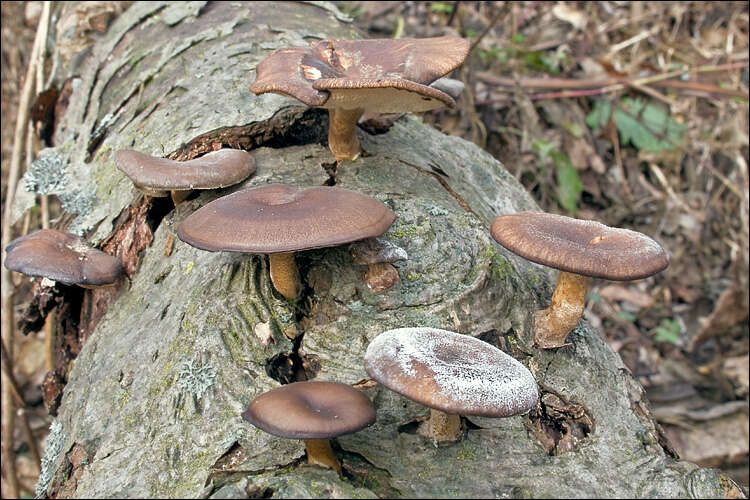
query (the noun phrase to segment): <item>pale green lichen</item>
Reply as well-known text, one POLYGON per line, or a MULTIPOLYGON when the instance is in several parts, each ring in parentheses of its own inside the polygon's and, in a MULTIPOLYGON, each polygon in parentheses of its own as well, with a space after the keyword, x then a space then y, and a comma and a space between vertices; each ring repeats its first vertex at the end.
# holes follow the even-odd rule
POLYGON ((37 482, 35 486, 35 498, 41 498, 46 495, 47 490, 54 475, 57 458, 63 447, 66 438, 62 424, 56 420, 51 424, 49 433, 46 440, 45 451, 41 461, 41 471, 37 482))
POLYGON ((182 363, 178 374, 177 385, 180 390, 194 394, 200 399, 206 390, 213 385, 217 375, 216 369, 209 365, 201 363, 195 360, 187 360, 182 363))

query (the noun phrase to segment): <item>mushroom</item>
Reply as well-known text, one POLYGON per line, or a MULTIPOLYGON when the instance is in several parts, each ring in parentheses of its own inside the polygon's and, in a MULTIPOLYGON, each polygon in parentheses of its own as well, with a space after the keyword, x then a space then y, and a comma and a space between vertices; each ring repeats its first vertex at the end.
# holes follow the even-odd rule
POLYGON ((395 220, 395 214, 378 200, 347 189, 325 186, 302 189, 281 184, 269 184, 259 187, 243 190, 210 202, 185 219, 178 228, 178 238, 193 246, 207 251, 229 251, 262 254, 269 254, 270 274, 274 287, 288 300, 296 300, 302 290, 293 252, 339 245, 383 234, 395 220))
POLYGON ((85 288, 94 288, 115 285, 122 274, 123 268, 120 259, 88 245, 83 238, 69 233, 50 229, 43 229, 15 239, 6 246, 5 268, 34 277, 40 277, 70 285, 76 284, 85 288))
POLYGON ((355 132, 357 121, 364 111, 383 113, 420 112, 445 106, 454 107, 456 102, 448 93, 428 85, 461 64, 469 52, 469 41, 458 37, 446 36, 435 38, 413 39, 325 40, 312 42, 308 47, 296 47, 276 50, 256 67, 256 79, 249 89, 257 95, 272 92, 296 98, 309 106, 328 108, 330 121, 328 140, 329 146, 337 161, 346 159, 353 160, 360 155, 360 144, 355 132))
POLYGON ((560 270, 556 287, 549 307, 535 313, 533 329, 536 345, 546 349, 566 346, 565 340, 568 334, 578 323, 583 313, 586 294, 590 277, 624 281, 645 278, 663 270, 669 265, 669 259, 664 249, 653 239, 641 233, 630 230, 610 227, 598 222, 576 219, 559 215, 535 212, 523 212, 495 218, 491 227, 491 233, 494 239, 507 249, 533 262, 560 270))
POLYGON ((255 172, 256 168, 254 160, 247 152, 235 149, 222 149, 217 151, 213 151, 192 160, 181 162, 165 158, 154 157, 134 150, 121 150, 116 152, 114 157, 116 166, 130 178, 138 189, 148 196, 161 197, 171 194, 175 206, 185 199, 194 189, 214 189, 226 187, 239 183, 255 172))
POLYGON ((254 399, 242 415, 245 420, 266 432, 283 438, 303 439, 305 443, 308 463, 334 469, 341 475, 341 465, 332 450, 329 439, 342 435, 356 432, 374 423, 376 415, 371 401, 361 392, 348 385, 336 382, 305 381, 288 384, 264 393, 254 399))
POLYGON ((369 266, 364 276, 366 284, 375 294, 388 289, 400 281, 398 270, 392 263, 401 260, 408 260, 408 254, 404 249, 386 240, 379 238, 370 238, 350 244, 350 252, 354 264, 369 266))
POLYGON ((419 327, 389 330, 378 335, 369 345, 364 356, 365 369, 372 378, 395 392, 431 408, 426 433, 438 443, 458 440, 461 434, 461 415, 505 417, 524 413, 537 406, 538 390, 532 374, 519 362, 494 346, 473 337, 435 328, 419 327))

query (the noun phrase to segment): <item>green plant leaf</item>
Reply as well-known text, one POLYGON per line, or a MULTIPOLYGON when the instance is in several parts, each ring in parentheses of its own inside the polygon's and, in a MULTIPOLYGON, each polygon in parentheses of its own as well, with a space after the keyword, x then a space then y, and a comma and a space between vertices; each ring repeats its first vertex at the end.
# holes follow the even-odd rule
POLYGON ((676 320, 668 318, 664 318, 658 327, 654 330, 656 334, 654 340, 658 342, 667 342, 678 345, 680 344, 681 336, 681 329, 679 324, 676 320))
POLYGON ((577 204, 583 189, 581 180, 578 174, 567 155, 558 151, 554 151, 551 155, 556 171, 558 201, 571 217, 575 217, 577 212, 577 204))
POLYGON ((453 5, 447 2, 431 2, 430 7, 430 11, 437 13, 446 13, 450 14, 453 11, 454 7, 453 5))
MULTIPOLYGON (((620 137, 620 142, 624 145, 630 143, 637 149, 653 152, 676 149, 682 142, 687 125, 676 122, 662 106, 637 99, 626 98, 620 100, 614 111, 614 121, 620 137)), ((605 100, 595 101, 594 109, 586 116, 586 123, 597 134, 609 121, 613 113, 611 101, 605 100)))
POLYGON ((556 190, 559 203, 566 210, 570 216, 574 217, 577 212, 577 204, 583 189, 581 180, 578 174, 567 155, 555 148, 554 144, 546 140, 538 139, 532 143, 532 149, 538 154, 540 161, 544 163, 550 161, 555 168, 557 185, 556 190))

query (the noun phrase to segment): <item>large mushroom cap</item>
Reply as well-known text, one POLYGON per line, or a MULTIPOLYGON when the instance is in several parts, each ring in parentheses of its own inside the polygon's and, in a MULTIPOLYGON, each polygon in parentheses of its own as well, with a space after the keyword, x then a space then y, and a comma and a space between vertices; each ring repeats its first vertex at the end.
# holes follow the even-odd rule
POLYGON ((370 343, 364 356, 366 372, 375 380, 392 390, 426 406, 453 414, 503 417, 523 413, 536 406, 538 395, 537 385, 531 373, 521 363, 488 343, 472 337, 434 328, 402 328, 383 332, 370 343))
POLYGON ((469 51, 469 40, 450 36, 415 39, 325 40, 310 43, 310 47, 295 47, 276 51, 258 65, 256 79, 249 89, 256 94, 275 92, 296 98, 310 106, 341 107, 352 109, 359 107, 373 111, 386 112, 422 111, 445 105, 454 106, 453 98, 438 89, 427 87, 430 83, 451 71, 462 63, 469 51), (401 104, 418 107, 402 107, 393 111, 380 100, 384 98, 398 100, 401 104), (372 89, 353 101, 344 101, 345 97, 352 94, 354 90, 372 89))
POLYGON ((123 269, 119 258, 110 255, 89 246, 84 239, 75 235, 51 229, 43 229, 15 239, 6 246, 6 255, 5 266, 10 270, 36 277, 43 277, 69 285, 76 284, 95 286, 104 286, 114 284, 120 277, 123 269))
POLYGON ((666 268, 669 262, 666 252, 655 240, 641 233, 630 230, 610 227, 595 221, 581 220, 559 215, 537 212, 522 212, 496 218, 491 227, 491 233, 494 239, 509 250, 531 261, 571 273, 614 280, 633 280, 648 277, 666 268))
POLYGON ((254 399, 242 415, 244 419, 259 428, 269 433, 280 437, 302 439, 324 439, 355 432, 373 424, 376 416, 372 403, 364 394, 348 385, 336 382, 307 381, 289 384, 262 394, 254 399))
POLYGON ((326 186, 301 189, 281 184, 269 184, 263 186, 240 191, 212 201, 185 219, 178 228, 178 237, 193 246, 210 251, 230 251, 250 253, 270 253, 287 252, 334 246, 383 234, 395 220, 395 214, 378 200, 347 189, 326 186))
POLYGON ((182 162, 152 156, 133 150, 122 150, 115 153, 115 165, 128 176, 136 186, 154 190, 174 190, 215 189, 237 184, 255 172, 256 166, 253 158, 245 151, 233 149, 222 149, 191 160, 182 162))

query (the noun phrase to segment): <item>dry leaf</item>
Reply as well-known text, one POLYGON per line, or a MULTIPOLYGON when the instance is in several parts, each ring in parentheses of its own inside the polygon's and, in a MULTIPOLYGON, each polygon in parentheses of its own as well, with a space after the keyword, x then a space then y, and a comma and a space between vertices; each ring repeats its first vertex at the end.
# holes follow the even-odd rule
POLYGON ((582 29, 586 26, 588 19, 585 13, 569 6, 563 3, 559 3, 551 10, 554 16, 561 20, 569 23, 577 29, 582 29))

